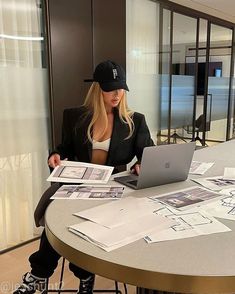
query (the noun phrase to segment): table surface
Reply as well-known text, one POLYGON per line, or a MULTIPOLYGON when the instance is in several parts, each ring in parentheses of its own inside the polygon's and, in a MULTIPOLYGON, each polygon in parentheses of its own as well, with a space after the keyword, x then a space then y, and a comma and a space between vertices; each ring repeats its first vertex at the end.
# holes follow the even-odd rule
MULTIPOLYGON (((47 237, 54 248, 63 256, 78 266, 105 277, 141 287, 172 292, 191 293, 216 293, 235 292, 235 221, 219 219, 233 231, 228 232, 177 240, 148 244, 142 239, 108 253, 68 231, 68 226, 77 223, 81 220, 71 214, 106 202, 103 201, 71 200, 56 200, 51 203, 46 212, 45 216, 47 237)), ((225 167, 235 167, 235 139, 218 145, 197 150, 194 154, 193 160, 197 160, 216 163, 203 177, 222 175, 225 167)), ((189 179, 185 181, 136 191, 125 188, 125 196, 143 197, 156 195, 192 186, 196 183, 189 179)), ((199 177, 191 174, 189 178, 199 177)))

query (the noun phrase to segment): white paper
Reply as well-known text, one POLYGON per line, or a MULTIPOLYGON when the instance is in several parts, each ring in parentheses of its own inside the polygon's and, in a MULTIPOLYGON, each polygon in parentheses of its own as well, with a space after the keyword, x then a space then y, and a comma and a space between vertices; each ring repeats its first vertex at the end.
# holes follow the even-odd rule
POLYGON ((151 200, 147 198, 140 198, 128 197, 117 201, 108 203, 73 214, 85 219, 89 220, 101 225, 111 228, 117 227, 133 220, 135 220, 141 217, 149 214, 163 205, 159 203, 155 203, 151 200))
POLYGON ((103 200, 109 200, 120 199, 123 195, 124 187, 118 186, 90 185, 62 185, 51 198, 52 199, 72 199, 103 200))
POLYGON ((152 214, 145 215, 139 218, 114 228, 108 228, 98 224, 90 221, 86 221, 82 223, 70 226, 69 229, 72 232, 78 235, 88 241, 98 246, 108 252, 115 249, 138 240, 150 233, 154 230, 158 232, 162 230, 170 227, 175 222, 162 216, 160 216, 154 213, 150 213, 152 214))
POLYGON ((197 174, 201 175, 203 174, 210 168, 214 165, 214 162, 206 162, 192 161, 189 172, 191 174, 197 174))
POLYGON ((113 167, 101 165, 87 163, 71 161, 61 161, 61 164, 54 169, 46 181, 56 182, 69 183, 85 183, 104 184, 108 181, 112 173, 113 167))
POLYGON ((203 206, 203 210, 204 210, 209 213, 215 217, 223 218, 226 219, 235 220, 235 188, 231 188, 229 189, 225 189, 220 191, 220 195, 221 193, 224 197, 212 203, 203 206))
POLYGON ((230 179, 235 180, 235 168, 230 168, 226 167, 225 169, 224 167, 224 174, 223 178, 226 179, 230 179))
POLYGON ((216 176, 214 177, 203 178, 191 179, 194 181, 207 188, 215 191, 219 191, 226 188, 235 188, 235 180, 225 179, 224 180, 223 176, 216 176))
POLYGON ((172 206, 174 208, 181 210, 187 209, 192 207, 193 206, 200 206, 205 203, 209 201, 214 201, 216 197, 221 197, 221 195, 212 191, 206 189, 202 187, 196 186, 192 186, 192 187, 172 192, 150 197, 149 198, 155 201, 159 201, 164 204, 172 206))
POLYGON ((160 232, 153 232, 145 237, 145 239, 148 243, 159 242, 163 241, 180 239, 216 233, 232 231, 230 229, 207 213, 203 211, 188 210, 184 212, 180 212, 172 208, 165 206, 165 208, 161 208, 155 212, 159 215, 163 215, 177 222, 177 223, 169 228, 160 232))

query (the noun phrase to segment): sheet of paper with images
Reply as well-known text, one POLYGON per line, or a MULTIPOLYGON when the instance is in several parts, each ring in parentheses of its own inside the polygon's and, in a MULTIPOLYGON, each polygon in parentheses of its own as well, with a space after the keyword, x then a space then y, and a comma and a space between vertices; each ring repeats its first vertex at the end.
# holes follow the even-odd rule
POLYGON ((229 179, 224 179, 224 176, 216 176, 214 177, 202 178, 192 179, 192 180, 209 189, 215 191, 219 191, 226 188, 235 188, 235 180, 229 179))
POLYGON ((226 219, 235 220, 235 188, 230 188, 228 189, 224 189, 220 191, 220 194, 224 196, 223 197, 214 202, 208 204, 204 206, 203 205, 203 210, 215 217, 226 219))
POLYGON ((48 178, 47 181, 55 182, 70 183, 103 184, 107 183, 113 171, 113 167, 88 163, 71 161, 61 161, 61 164, 54 169, 48 178))
POLYGON ((216 198, 221 197, 221 194, 214 192, 199 186, 194 186, 192 187, 180 190, 155 196, 149 197, 151 199, 173 207, 179 210, 184 210, 190 208, 194 206, 200 206, 210 201, 215 201, 216 198))
POLYGON ((163 208, 158 209, 155 213, 159 215, 162 215, 177 222, 168 229, 164 230, 160 232, 153 232, 145 237, 146 242, 151 243, 165 241, 187 238, 194 237, 198 236, 231 231, 230 229, 209 214, 205 212, 200 210, 200 211, 193 209, 181 212, 171 207, 166 206, 163 208))
POLYGON ((153 231, 153 230, 159 232, 163 230, 168 228, 176 222, 169 219, 159 215, 152 213, 147 215, 143 215, 137 219, 131 220, 122 225, 116 226, 112 228, 108 228, 99 224, 89 221, 85 221, 81 223, 70 226, 69 230, 74 233, 86 240, 98 246, 108 252, 138 240, 142 238, 153 231))
POLYGON ((72 199, 103 200, 111 200, 120 199, 123 195, 124 187, 119 186, 89 185, 62 185, 51 198, 52 199, 72 199))
POLYGON ((192 161, 189 172, 191 174, 197 174, 201 175, 205 173, 208 170, 214 165, 214 162, 206 162, 192 161))
POLYGON ((121 199, 118 201, 111 202, 101 205, 85 210, 79 212, 74 214, 79 217, 89 220, 101 225, 111 228, 117 227, 126 223, 130 221, 135 220, 141 217, 152 213, 156 209, 162 206, 162 204, 154 202, 149 199, 145 197, 145 198, 126 197, 121 199))

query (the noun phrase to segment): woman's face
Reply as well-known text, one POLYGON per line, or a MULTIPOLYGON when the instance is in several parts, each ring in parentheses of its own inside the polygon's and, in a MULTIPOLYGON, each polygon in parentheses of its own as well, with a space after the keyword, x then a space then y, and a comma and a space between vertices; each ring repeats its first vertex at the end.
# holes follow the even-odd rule
POLYGON ((102 91, 104 103, 106 108, 107 109, 115 107, 117 107, 122 98, 124 93, 124 89, 117 89, 119 90, 115 90, 108 92, 102 91))

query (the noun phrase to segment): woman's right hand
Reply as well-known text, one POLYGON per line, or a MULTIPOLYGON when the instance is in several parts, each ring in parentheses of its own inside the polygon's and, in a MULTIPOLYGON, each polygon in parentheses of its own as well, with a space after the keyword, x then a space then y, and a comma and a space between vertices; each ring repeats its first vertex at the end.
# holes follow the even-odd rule
POLYGON ((48 164, 51 168, 55 168, 56 166, 60 165, 60 155, 56 153, 52 155, 51 155, 48 160, 48 164))

